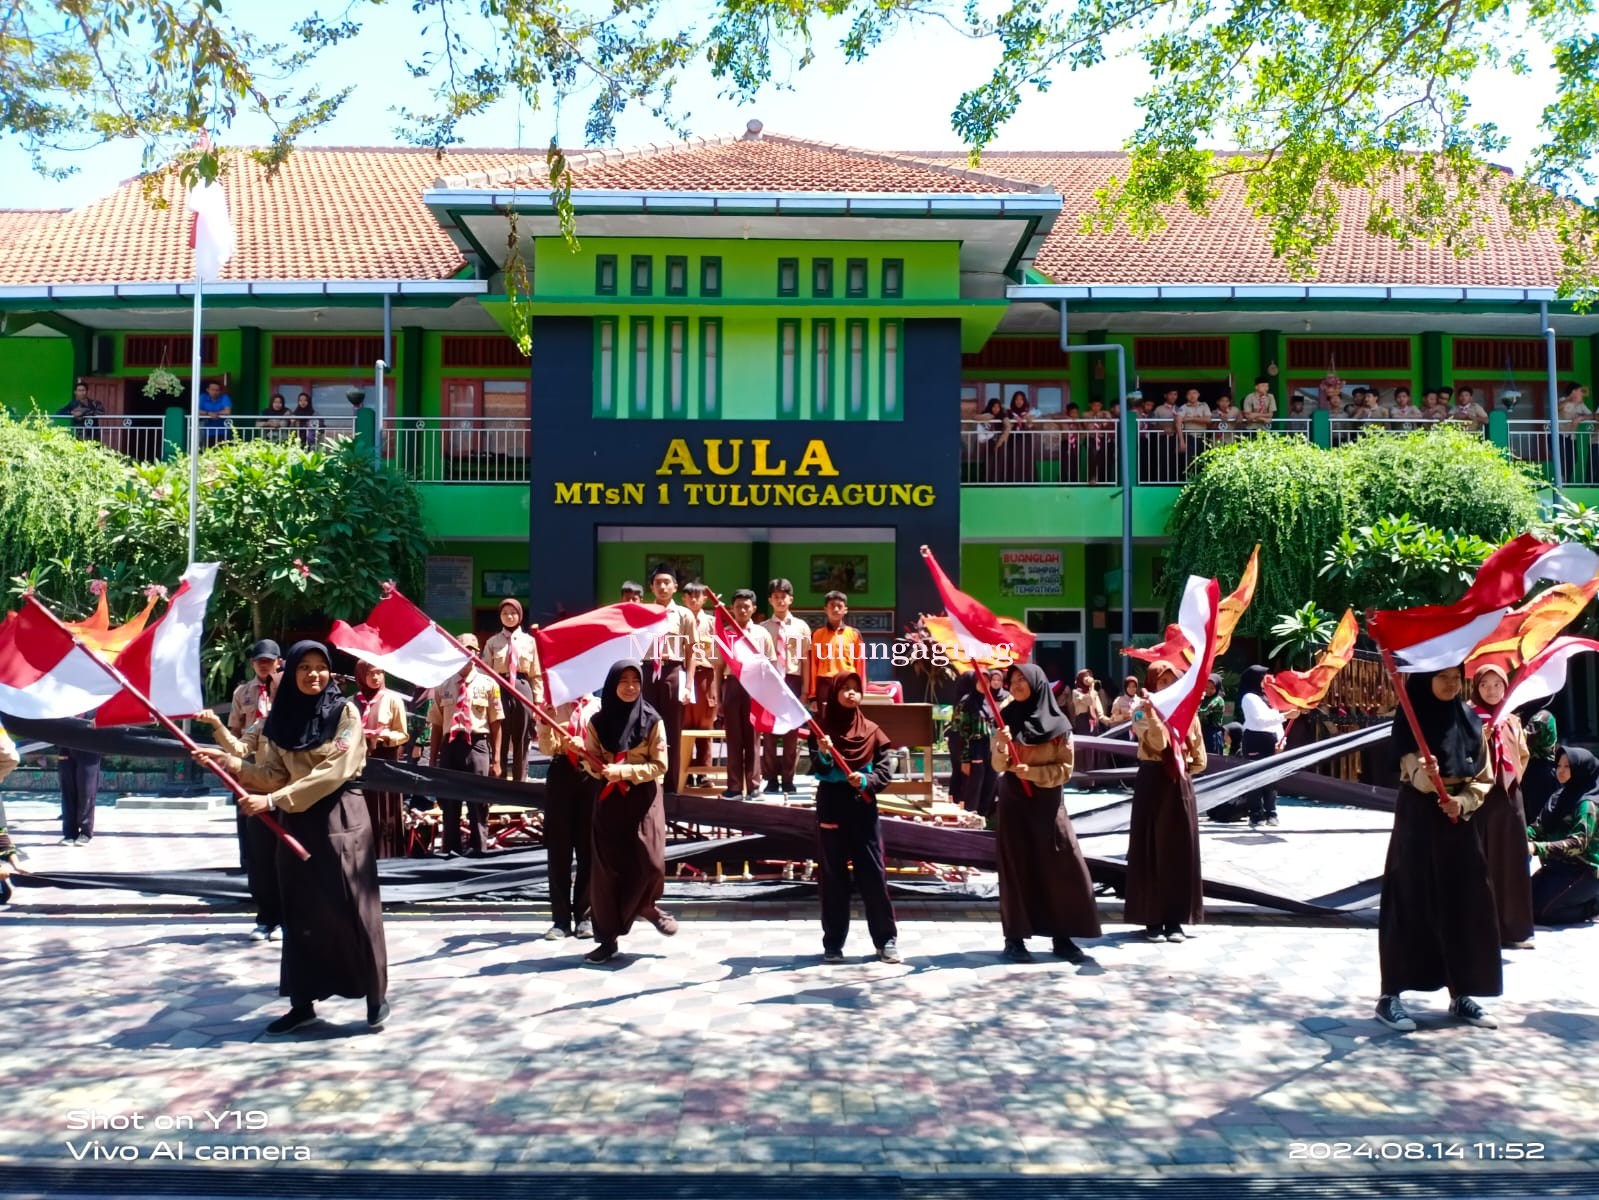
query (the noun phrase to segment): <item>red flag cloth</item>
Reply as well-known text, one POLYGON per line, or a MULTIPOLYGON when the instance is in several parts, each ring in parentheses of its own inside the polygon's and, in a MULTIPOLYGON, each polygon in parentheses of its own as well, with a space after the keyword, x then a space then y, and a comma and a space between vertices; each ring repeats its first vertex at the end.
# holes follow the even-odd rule
POLYGON ((977 600, 956 588, 926 546, 921 551, 949 617, 954 636, 967 656, 976 661, 993 661, 996 657, 996 646, 1010 646, 1008 658, 1013 662, 1026 662, 1030 658, 1035 640, 1034 633, 1004 623, 989 609, 977 600))
POLYGON ((424 688, 438 687, 460 672, 470 657, 450 641, 434 624, 426 614, 400 593, 392 591, 373 608, 364 623, 353 627, 342 621, 335 621, 327 640, 334 646, 397 677, 424 688))
POLYGON ((1495 712, 1495 722, 1518 709, 1551 697, 1566 685, 1569 659, 1580 653, 1599 651, 1599 640, 1577 637, 1560 637, 1553 641, 1514 674, 1505 695, 1495 712))
POLYGON ((753 725, 763 733, 785 734, 807 725, 811 718, 807 709, 788 687, 784 677, 770 660, 744 636, 738 627, 728 622, 719 611, 715 618, 714 635, 730 672, 737 678, 750 700, 753 725))
POLYGON ((1520 603, 1537 581, 1584 584, 1599 573, 1599 554, 1574 543, 1548 543, 1526 533, 1501 546, 1483 564, 1466 594, 1457 603, 1373 612, 1368 619, 1368 628, 1379 644, 1393 654, 1405 673, 1432 671, 1460 665, 1483 638, 1491 634, 1509 608, 1520 603))
MULTIPOLYGON (((196 562, 187 569, 163 616, 129 643, 115 662, 132 687, 143 693, 161 714, 174 718, 197 713, 205 707, 200 661, 204 620, 220 564, 196 562)), ((99 726, 146 723, 154 719, 148 709, 130 691, 122 690, 97 710, 95 724, 99 726)))
POLYGON ((56 719, 77 716, 105 702, 118 692, 118 685, 95 661, 88 651, 74 645, 71 635, 55 624, 31 596, 20 612, 7 613, 0 625, 0 711, 31 719, 56 719))
POLYGON ((665 632, 672 617, 664 607, 634 602, 622 602, 547 625, 533 632, 545 678, 550 704, 559 706, 580 697, 601 690, 610 667, 621 660, 645 660, 651 656, 652 646, 665 632))

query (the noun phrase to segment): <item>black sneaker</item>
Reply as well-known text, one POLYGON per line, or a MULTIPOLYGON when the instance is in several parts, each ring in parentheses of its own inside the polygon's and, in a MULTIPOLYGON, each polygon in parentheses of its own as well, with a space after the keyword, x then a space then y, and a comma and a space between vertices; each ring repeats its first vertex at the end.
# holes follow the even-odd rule
POLYGON ((903 959, 898 950, 896 940, 890 939, 878 948, 877 956, 880 962, 894 964, 902 963, 903 959))
POLYGON ((720 798, 727 800, 742 800, 745 798, 743 794, 735 791, 724 791, 720 798))
POLYGON ((1151 926, 1144 929, 1142 935, 1145 941, 1163 943, 1167 941, 1167 934, 1162 928, 1151 926))
POLYGON ((591 964, 605 964, 615 957, 618 952, 618 945, 615 941, 601 943, 584 956, 584 961, 591 964))
POLYGON ((1498 1022, 1472 998, 1468 996, 1460 996, 1452 999, 1449 1008, 1450 1014, 1459 1020, 1471 1025, 1483 1028, 1498 1029, 1498 1022))
POLYGON ((590 920, 585 919, 578 922, 574 931, 574 936, 579 939, 588 940, 594 937, 592 924, 590 920))
POLYGON ((795 783, 791 780, 785 781, 781 784, 781 793, 789 795, 797 794, 798 789, 795 783))
POLYGON ((1375 1014, 1380 1023, 1398 1032, 1414 1032, 1417 1028, 1416 1023, 1404 1008, 1398 995, 1385 995, 1380 997, 1375 1010, 1375 1014))
POLYGON ((1087 960, 1087 954, 1069 938, 1058 937, 1052 940, 1052 950, 1055 955, 1073 964, 1081 964, 1087 960))
POLYGON ((1005 958, 1013 962, 1022 963, 1032 963, 1035 959, 1022 940, 1018 939, 1007 939, 1004 944, 1003 954, 1005 958))
POLYGON ((267 1026, 264 1034, 275 1037, 287 1035, 313 1023, 317 1020, 314 1005, 294 1006, 290 1011, 267 1026))
POLYGON ((774 779, 767 781, 763 789, 763 794, 775 795, 781 793, 781 786, 779 781, 774 779))
POLYGON ((1180 943, 1186 940, 1186 935, 1179 924, 1174 923, 1165 927, 1163 931, 1165 936, 1165 940, 1171 943, 1180 943))
POLYGON ((370 1028, 377 1029, 382 1028, 391 1013, 391 1005, 384 999, 375 1006, 369 1003, 367 1013, 367 1023, 370 1028))
POLYGON ((842 950, 838 948, 824 947, 823 958, 823 963, 841 963, 845 961, 842 950))

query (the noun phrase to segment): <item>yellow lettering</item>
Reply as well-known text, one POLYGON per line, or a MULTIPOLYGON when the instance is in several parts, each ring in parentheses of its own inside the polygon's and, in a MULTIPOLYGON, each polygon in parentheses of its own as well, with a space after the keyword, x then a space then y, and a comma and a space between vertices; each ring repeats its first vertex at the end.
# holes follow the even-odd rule
POLYGON ((848 484, 842 489, 843 503, 847 506, 855 507, 862 504, 864 496, 864 488, 858 484, 848 484))
POLYGON ((730 439, 729 443, 732 448, 732 461, 730 465, 722 465, 720 449, 723 444, 723 439, 705 439, 708 469, 714 474, 724 476, 734 474, 739 469, 743 439, 730 439))
POLYGON ((890 489, 891 498, 890 504, 896 506, 908 505, 912 503, 912 486, 905 484, 893 484, 890 489))
POLYGON ((768 449, 771 443, 766 439, 754 439, 751 443, 754 450, 754 463, 751 474, 755 476, 780 476, 786 473, 787 469, 786 459, 780 459, 775 466, 769 466, 767 460, 768 449))
POLYGON ((791 484, 772 484, 773 503, 791 507, 795 505, 795 485, 791 484))
POLYGON ((623 502, 632 505, 643 505, 645 496, 644 484, 640 483, 630 483, 623 486, 623 502))
POLYGON ((920 507, 932 507, 935 499, 935 489, 930 485, 916 485, 913 489, 913 503, 920 507))
POLYGON ((820 439, 814 439, 808 442, 801 460, 794 473, 798 475, 809 475, 813 467, 820 476, 837 476, 839 473, 832 463, 825 445, 820 439))
POLYGON ((604 489, 604 502, 608 505, 615 505, 619 503, 621 498, 621 490, 617 487, 608 487, 604 489))
POLYGON ((837 507, 841 503, 838 489, 836 485, 829 484, 822 490, 820 506, 837 507))
POLYGON ((694 461, 686 439, 671 439, 661 464, 656 473, 660 475, 670 475, 675 470, 685 475, 701 475, 701 471, 694 461))
POLYGON ((582 504, 582 489, 584 485, 580 483, 564 483, 556 482, 555 487, 555 504, 582 504))
POLYGON ((751 484, 748 489, 751 506, 766 506, 770 504, 773 484, 751 484))
POLYGON ((866 489, 866 503, 872 507, 882 507, 886 504, 887 490, 886 485, 876 484, 877 485, 867 484, 866 489))
POLYGON ((818 490, 815 485, 807 484, 797 486, 796 492, 798 504, 803 507, 815 507, 818 502, 818 490))
POLYGON ((684 490, 687 496, 687 504, 690 506, 698 506, 700 502, 701 491, 707 485, 696 483, 689 483, 684 485, 684 490))

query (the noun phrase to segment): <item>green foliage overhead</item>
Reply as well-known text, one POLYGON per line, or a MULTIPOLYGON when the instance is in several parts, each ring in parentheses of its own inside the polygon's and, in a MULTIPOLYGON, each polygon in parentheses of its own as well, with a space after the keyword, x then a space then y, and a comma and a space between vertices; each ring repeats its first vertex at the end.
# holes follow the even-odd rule
POLYGON ((1367 611, 1449 603, 1459 598, 1471 582, 1480 566, 1504 538, 1487 539, 1451 530, 1441 530, 1406 516, 1384 517, 1374 523, 1344 532, 1326 554, 1322 575, 1334 586, 1339 605, 1367 611))
MULTIPOLYGON (((1469 255, 1505 213, 1518 229, 1554 228, 1565 259, 1564 292, 1586 298, 1599 280, 1599 214, 1592 191, 1599 152, 1599 46, 1594 0, 1416 3, 1405 0, 1112 0, 671 0, 416 0, 409 13, 363 0, 294 20, 287 40, 275 40, 279 11, 234 0, 12 0, 0 25, 0 133, 19 141, 41 168, 61 173, 62 150, 127 138, 144 145, 146 167, 215 178, 225 161, 220 147, 196 148, 196 137, 245 119, 272 131, 270 146, 254 153, 270 165, 335 117, 362 78, 364 27, 407 21, 409 56, 363 86, 389 88, 402 137, 438 150, 461 142, 469 122, 504 101, 519 101, 530 114, 560 113, 564 101, 587 103, 587 142, 608 143, 623 110, 641 105, 678 133, 688 120, 673 94, 684 73, 702 69, 733 99, 749 102, 768 86, 797 87, 818 38, 836 38, 847 60, 866 61, 885 41, 917 37, 919 25, 951 26, 971 38, 971 76, 951 115, 952 128, 976 158, 1031 95, 1123 53, 1143 60, 1148 81, 1126 168, 1102 191, 1083 225, 1157 231, 1174 205, 1205 211, 1226 187, 1240 188, 1293 274, 1308 278, 1350 211, 1363 213, 1365 228, 1405 246, 1430 245, 1469 255), (1506 84, 1488 71, 1522 75, 1541 66, 1552 86, 1534 144, 1514 179, 1487 164, 1503 161, 1508 142, 1493 121, 1506 84)), ((553 119, 527 140, 551 146, 550 173, 560 174, 553 119)), ((1088 96, 1098 84, 1090 75, 1077 84, 1088 96)), ((556 210, 570 218, 569 193, 556 210)))
POLYGON ((0 579, 28 578, 41 579, 53 560, 49 593, 70 616, 80 616, 90 605, 88 567, 95 564, 102 575, 116 579, 120 573, 102 556, 105 544, 100 522, 106 499, 119 487, 129 468, 127 461, 96 442, 75 440, 67 431, 38 418, 15 419, 0 408, 0 459, 7 467, 0 475, 0 579))
POLYGON ((1296 438, 1261 437, 1218 447, 1200 457, 1174 508, 1166 531, 1171 541, 1163 583, 1169 603, 1188 574, 1219 577, 1225 589, 1237 581, 1249 546, 1261 542, 1261 576, 1255 599, 1238 630, 1245 636, 1266 634, 1273 617, 1313 603, 1333 612, 1382 606, 1365 584, 1384 585, 1395 581, 1355 571, 1360 550, 1373 560, 1393 553, 1396 563, 1416 565, 1385 602, 1426 603, 1481 545, 1497 544, 1533 525, 1538 518, 1537 484, 1530 472, 1485 440, 1443 426, 1406 435, 1374 434, 1329 451, 1296 438), (1384 531, 1378 546, 1361 543, 1350 554, 1350 570, 1321 573, 1328 555, 1347 533, 1365 527, 1384 531), (1408 517, 1408 524, 1381 524, 1388 517, 1408 517))
POLYGON ((1309 602, 1295 610, 1279 616, 1270 629, 1271 637, 1278 640, 1269 652, 1272 660, 1285 655, 1292 666, 1301 667, 1308 666, 1316 653, 1329 643, 1337 627, 1337 619, 1317 606, 1314 602, 1309 602))

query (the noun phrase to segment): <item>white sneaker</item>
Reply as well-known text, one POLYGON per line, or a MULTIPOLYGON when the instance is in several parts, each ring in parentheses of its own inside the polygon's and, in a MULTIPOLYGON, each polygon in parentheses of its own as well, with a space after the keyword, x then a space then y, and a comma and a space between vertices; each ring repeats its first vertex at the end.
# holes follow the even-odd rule
POLYGON ((1498 1022, 1472 998, 1468 996, 1460 996, 1451 1000, 1449 1011, 1457 1019, 1474 1026, 1491 1029, 1498 1029, 1498 1022))
POLYGON ((269 940, 271 935, 271 927, 261 924, 257 924, 248 935, 251 940, 260 942, 269 940))
POLYGON ((274 942, 281 940, 281 928, 277 926, 270 926, 267 931, 267 940, 274 942))

